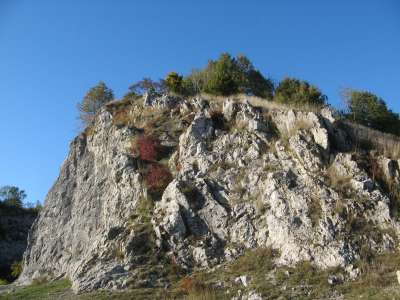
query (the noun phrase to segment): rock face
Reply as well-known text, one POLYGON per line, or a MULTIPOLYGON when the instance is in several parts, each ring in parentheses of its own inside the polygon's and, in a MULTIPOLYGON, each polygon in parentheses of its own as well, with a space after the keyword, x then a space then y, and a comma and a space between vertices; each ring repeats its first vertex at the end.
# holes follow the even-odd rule
MULTIPOLYGON (((188 271, 198 268, 211 267, 224 261, 234 259, 247 249, 258 247, 272 247, 280 252, 279 263, 288 265, 307 260, 322 268, 340 266, 353 270, 351 266, 361 256, 361 248, 376 252, 390 250, 396 247, 399 224, 393 216, 393 201, 371 174, 366 162, 372 159, 369 153, 345 152, 351 149, 352 142, 338 124, 331 112, 325 108, 321 113, 295 111, 286 109, 269 110, 253 107, 247 103, 227 99, 218 112, 211 104, 201 99, 179 99, 168 96, 153 97, 145 96, 143 115, 169 109, 169 118, 180 122, 180 134, 168 158, 174 178, 158 198, 152 198, 151 205, 146 204, 150 197, 143 175, 143 162, 130 151, 132 140, 144 130, 131 125, 115 127, 112 113, 106 108, 99 113, 90 131, 81 134, 71 143, 70 152, 62 167, 59 177, 47 196, 44 208, 30 233, 24 258, 24 269, 19 281, 25 284, 40 276, 71 278, 75 292, 87 291, 99 288, 126 288, 132 286, 163 286, 167 284, 164 271, 166 258, 188 271), (155 267, 155 272, 142 276, 149 265, 155 267)), ((381 157, 373 159, 391 183, 400 181, 398 161, 381 157)))
POLYGON ((0 207, 0 274, 6 276, 9 274, 9 270, 12 263, 21 261, 22 257, 27 245, 27 240, 28 232, 37 215, 36 212, 16 208, 4 207, 0 207))

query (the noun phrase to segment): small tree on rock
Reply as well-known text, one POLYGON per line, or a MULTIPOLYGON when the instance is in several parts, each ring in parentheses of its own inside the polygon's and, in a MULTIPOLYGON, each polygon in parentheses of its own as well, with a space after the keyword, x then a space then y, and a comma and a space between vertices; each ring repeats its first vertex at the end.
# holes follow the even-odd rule
POLYGON ((112 90, 107 87, 103 81, 100 81, 97 85, 91 88, 86 94, 82 100, 78 105, 78 108, 80 112, 80 118, 85 124, 89 124, 93 119, 95 115, 103 105, 113 100, 114 96, 112 90))
POLYGON ((169 72, 171 73, 168 73, 164 80, 166 88, 168 89, 168 91, 178 94, 182 94, 183 92, 183 77, 178 74, 179 73, 173 72, 169 72))
POLYGON ((130 92, 131 92, 137 95, 143 95, 146 93, 163 93, 165 90, 165 86, 164 81, 160 80, 161 81, 154 81, 150 78, 143 78, 143 79, 133 84, 129 87, 130 92))

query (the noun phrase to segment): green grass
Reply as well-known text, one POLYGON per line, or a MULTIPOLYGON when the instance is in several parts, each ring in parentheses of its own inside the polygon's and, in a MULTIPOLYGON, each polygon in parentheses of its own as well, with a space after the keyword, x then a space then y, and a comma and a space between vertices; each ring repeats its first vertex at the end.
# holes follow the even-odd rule
POLYGON ((48 283, 40 284, 35 284, 22 288, 18 288, 13 292, 9 294, 0 294, 0 299, 3 300, 23 300, 27 299, 32 300, 39 300, 62 299, 69 299, 63 296, 70 296, 73 294, 70 290, 70 282, 67 280, 61 280, 48 283))
MULTIPOLYGON (((342 268, 332 268, 324 270, 320 270, 308 262, 302 262, 293 267, 278 266, 273 262, 279 253, 268 248, 259 248, 247 252, 233 262, 223 264, 211 272, 199 271, 188 276, 180 272, 176 272, 176 276, 170 277, 171 285, 169 289, 157 288, 138 288, 120 292, 114 291, 99 291, 78 295, 73 294, 68 280, 38 284, 18 289, 10 294, 6 295, 0 295, 0 299, 33 300, 73 299, 82 300, 135 299, 139 300, 146 299, 200 299, 204 300, 223 299, 231 299, 240 289, 245 295, 253 289, 262 295, 263 299, 326 299, 335 294, 343 294, 345 299, 400 299, 400 289, 395 272, 400 269, 400 255, 396 252, 375 256, 372 262, 357 262, 362 271, 362 275, 354 281, 346 281, 333 286, 328 283, 328 276, 346 274, 342 268), (247 275, 250 279, 248 288, 233 283, 235 278, 242 275, 247 275), (213 288, 214 284, 219 281, 224 282, 228 288, 223 289, 213 288), (230 289, 230 294, 226 294, 226 289, 230 289)), ((148 276, 149 272, 143 275, 148 276)))

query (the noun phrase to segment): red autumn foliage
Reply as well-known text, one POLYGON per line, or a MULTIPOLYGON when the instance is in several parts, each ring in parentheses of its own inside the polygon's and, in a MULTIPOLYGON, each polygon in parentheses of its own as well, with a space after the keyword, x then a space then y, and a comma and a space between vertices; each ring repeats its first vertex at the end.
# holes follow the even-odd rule
POLYGON ((158 159, 159 154, 160 150, 161 149, 159 140, 156 137, 152 136, 142 135, 138 137, 137 142, 137 150, 139 155, 142 160, 150 161, 154 161, 158 159))
POLYGON ((161 191, 165 189, 168 184, 172 181, 172 176, 168 169, 164 166, 155 164, 151 164, 148 169, 147 171, 146 178, 146 183, 149 188, 155 191, 161 191))
POLYGON ((187 294, 189 294, 192 292, 197 292, 202 291, 205 289, 205 285, 197 279, 192 277, 184 277, 180 282, 180 287, 183 292, 187 294))
POLYGON ((186 277, 182 279, 180 283, 181 290, 186 293, 188 293, 192 291, 194 286, 194 282, 192 278, 190 277, 186 277))

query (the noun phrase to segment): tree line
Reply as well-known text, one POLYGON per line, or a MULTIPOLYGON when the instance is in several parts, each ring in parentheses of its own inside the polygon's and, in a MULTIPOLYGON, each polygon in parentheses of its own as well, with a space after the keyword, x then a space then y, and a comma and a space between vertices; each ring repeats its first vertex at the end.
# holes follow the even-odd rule
POLYGON ((2 186, 0 189, 0 208, 7 209, 28 210, 36 212, 40 210, 42 207, 41 203, 38 200, 35 204, 33 203, 24 203, 24 199, 28 196, 26 195, 25 191, 15 186, 2 186))
MULTIPOLYGON (((127 94, 122 99, 127 101, 135 99, 146 93, 154 93, 158 94, 169 93, 181 96, 192 96, 203 93, 219 96, 227 96, 240 93, 265 99, 267 101, 273 101, 298 107, 307 106, 321 106, 328 105, 327 96, 323 94, 319 88, 303 80, 287 77, 276 84, 270 79, 265 77, 252 63, 245 55, 234 57, 227 53, 223 53, 217 60, 210 60, 203 69, 195 69, 188 75, 184 76, 174 71, 167 74, 164 79, 155 81, 150 78, 146 78, 131 85, 127 94)), ((346 109, 340 112, 344 118, 375 129, 394 134, 400 135, 400 124, 399 115, 388 108, 386 103, 383 99, 368 91, 347 89, 341 94, 346 104, 346 109)), ((113 91, 102 81, 90 89, 79 104, 80 117, 84 124, 88 124, 101 106, 114 99, 113 91)))

